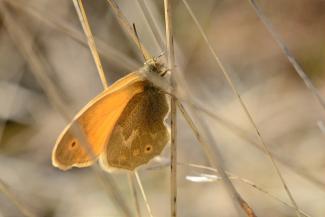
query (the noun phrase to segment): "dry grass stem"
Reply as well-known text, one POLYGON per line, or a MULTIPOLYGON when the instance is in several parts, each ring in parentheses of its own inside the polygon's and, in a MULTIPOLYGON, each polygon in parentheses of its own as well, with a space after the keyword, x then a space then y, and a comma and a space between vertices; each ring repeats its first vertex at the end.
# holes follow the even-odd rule
MULTIPOLYGON (((157 86, 161 85, 159 86, 166 91, 172 96, 179 95, 175 92, 173 91, 176 89, 174 88, 169 88, 167 84, 159 78, 157 76, 151 75, 146 74, 146 75, 149 79, 150 80, 156 84, 160 84, 157 86), (172 91, 171 92, 167 91, 169 90, 172 89, 172 91), (174 93, 170 93, 173 92, 174 92, 174 93)), ((240 197, 235 197, 238 199, 235 201, 239 201, 240 207, 241 205, 243 209, 246 209, 246 213, 250 213, 249 216, 254 216, 254 214, 245 201, 239 196, 240 197)), ((168 27, 166 28, 167 36, 167 52, 168 50, 168 44, 170 47, 170 43, 168 41, 168 36, 172 43, 171 37, 169 36, 168 35, 168 27)), ((176 214, 173 210, 177 207, 173 208, 173 204, 176 205, 175 200, 173 200, 171 210, 172 208, 172 214, 176 215, 176 214)), ((227 188, 233 189, 236 193, 237 196, 238 194, 234 188, 233 186, 231 187, 229 187, 229 182, 227 183, 226 184, 227 188)), ((170 53, 168 54, 174 56, 174 53, 170 53)), ((166 9, 166 1, 165 3, 165 11, 166 9)), ((208 154, 208 158, 211 153, 208 154)), ((166 20, 166 25, 168 25, 167 22, 166 20)), ((165 15, 165 19, 168 19, 166 17, 165 15)), ((182 99, 186 98, 187 100, 187 97, 185 97, 182 99)), ((171 65, 174 66, 174 63, 171 65)), ((172 75, 174 75, 173 72, 172 75)), ((180 79, 177 80, 180 81, 180 79)), ((231 186, 232 184, 230 183, 230 184, 231 186)), ((233 192, 232 189, 231 192, 233 192)), ((174 67, 169 67, 172 68, 174 67)))
POLYGON ((258 128, 254 120, 247 107, 243 101, 240 94, 239 93, 229 74, 223 65, 220 59, 217 55, 207 37, 203 29, 186 0, 182 0, 186 8, 191 16, 197 27, 200 33, 208 47, 215 60, 219 66, 221 70, 232 90, 235 95, 248 118, 250 122, 254 128, 258 137, 260 143, 264 148, 265 151, 269 157, 275 170, 279 177, 285 190, 291 201, 293 205, 296 209, 296 212, 297 216, 300 216, 299 209, 297 204, 291 192, 288 187, 284 178, 279 168, 276 163, 268 146, 264 141, 258 128))
MULTIPOLYGON (((253 182, 247 179, 233 174, 229 172, 226 172, 231 180, 236 180, 248 185, 253 188, 263 193, 281 203, 285 206, 289 207, 290 208, 295 209, 295 207, 288 203, 284 201, 278 197, 270 193, 264 189, 253 182)), ((186 163, 178 162, 179 165, 185 166, 193 168, 202 169, 210 171, 215 173, 216 175, 214 177, 207 174, 205 177, 204 174, 202 174, 205 178, 210 179, 212 178, 215 181, 219 181, 223 179, 218 176, 218 172, 216 169, 207 166, 190 163, 186 163)), ((299 210, 300 214, 301 214, 306 217, 312 217, 309 215, 301 210, 299 210)))
POLYGON ((131 189, 132 197, 134 202, 134 206, 136 211, 136 215, 137 217, 141 217, 141 212, 139 200, 137 195, 136 186, 133 180, 132 176, 132 172, 128 172, 127 177, 128 175, 128 180, 130 191, 131 189))
MULTIPOLYGON (((212 111, 208 109, 206 109, 206 106, 201 105, 197 102, 193 103, 195 102, 187 100, 185 102, 194 109, 208 116, 215 121, 220 124, 227 129, 232 133, 238 136, 244 140, 248 142, 248 144, 253 145, 257 150, 262 151, 263 154, 267 154, 264 150, 260 145, 260 144, 250 137, 249 132, 248 132, 242 129, 234 123, 231 121, 219 116, 212 111)), ((273 157, 280 163, 291 171, 303 178, 306 179, 312 183, 319 188, 319 190, 325 191, 324 190, 325 183, 318 179, 303 168, 299 168, 299 166, 298 165, 294 165, 290 162, 282 157, 278 155, 273 154, 273 157)))
POLYGON ((109 86, 106 76, 105 78, 105 73, 103 69, 99 55, 97 51, 96 45, 90 28, 88 21, 82 2, 82 0, 73 0, 74 5, 76 10, 83 29, 86 36, 87 36, 88 44, 90 49, 97 68, 101 80, 105 89, 106 88, 109 86))
MULTIPOLYGON (((218 171, 214 168, 207 166, 193 163, 177 162, 178 167, 189 167, 187 168, 206 170, 214 173, 214 175, 201 173, 202 172, 192 171, 193 172, 199 174, 194 176, 190 175, 187 175, 186 178, 188 180, 195 183, 205 183, 221 181, 222 179, 219 175, 218 171)), ((258 191, 274 199, 285 206, 291 208, 291 209, 295 209, 295 207, 288 203, 283 200, 277 196, 269 192, 250 180, 247 179, 236 175, 230 172, 226 171, 227 174, 230 180, 238 181, 242 183, 246 184, 258 191)), ((154 165, 156 166, 146 168, 146 170, 156 170, 163 169, 170 165, 170 162, 165 163, 160 165, 154 165)), ((311 217, 311 216, 302 210, 298 210, 303 216, 307 217, 311 217)))
MULTIPOLYGON (((212 111, 206 108, 207 106, 203 105, 184 95, 183 92, 180 92, 174 89, 163 79, 158 76, 153 75, 145 72, 146 71, 142 71, 144 76, 146 76, 148 80, 152 82, 157 86, 163 90, 168 94, 177 98, 178 100, 183 102, 187 104, 192 108, 200 112, 201 112, 231 131, 233 133, 239 136, 246 141, 247 141, 251 144, 255 145, 261 151, 261 147, 254 140, 250 138, 249 133, 243 130, 230 121, 220 117, 212 111)), ((318 185, 322 185, 324 183, 317 183, 318 185)), ((283 164, 289 164, 283 161, 283 164)), ((316 180, 312 180, 310 181, 316 182, 316 180)), ((305 178, 310 179, 309 177, 305 177, 305 178)), ((280 157, 278 161, 281 161, 280 157)), ((297 172, 298 175, 301 172, 297 172)), ((293 166, 287 165, 291 167, 293 166)))
MULTIPOLYGON (((170 149, 171 155, 171 168, 170 166, 171 172, 171 196, 170 200, 171 206, 171 217, 177 217, 177 141, 176 143, 177 137, 177 117, 176 98, 172 96, 171 99, 171 151, 170 149)), ((164 0, 164 11, 165 16, 166 32, 167 54, 168 67, 171 73, 171 85, 174 90, 176 85, 174 75, 175 60, 174 49, 173 36, 172 13, 171 0, 164 0)))
POLYGON ((136 1, 142 14, 147 25, 149 30, 153 36, 155 43, 159 51, 162 52, 165 50, 165 42, 163 37, 163 33, 161 32, 157 23, 153 15, 150 10, 147 6, 147 3, 144 1, 146 0, 138 0, 136 1))
MULTIPOLYGON (((195 135, 200 144, 201 144, 205 154, 207 157, 211 165, 219 170, 223 170, 223 166, 221 160, 219 152, 214 141, 210 134, 210 130, 208 127, 204 127, 205 131, 208 131, 210 138, 209 142, 206 142, 203 138, 202 134, 199 130, 195 125, 191 118, 179 101, 176 101, 177 105, 185 119, 188 123, 195 135), (215 145, 215 147, 213 147, 211 144, 215 145)), ((149 80, 162 89, 167 93, 174 97, 177 97, 177 99, 186 102, 193 108, 193 103, 185 93, 187 93, 186 91, 182 92, 185 94, 178 93, 177 89, 171 87, 168 83, 158 76, 144 72, 144 74, 149 80)), ((247 208, 247 204, 240 196, 232 184, 227 177, 225 173, 220 173, 224 180, 226 180, 225 185, 231 197, 234 201, 234 204, 238 204, 245 207, 243 208, 248 210, 247 213, 251 213, 251 209, 247 208)), ((195 108, 204 111, 206 110, 202 108, 201 109, 199 105, 195 105, 195 108)), ((182 83, 179 77, 176 81, 182 83)), ((185 84, 183 84, 182 87, 185 88, 185 84)), ((195 113, 192 114, 195 115, 195 113)))
MULTIPOLYGON (((191 100, 187 97, 180 93, 175 91, 173 93, 172 89, 168 83, 162 79, 157 76, 152 75, 148 74, 145 74, 149 80, 162 89, 168 94, 175 96, 177 99, 182 101, 188 104, 191 108, 203 113, 219 123, 228 129, 233 133, 239 136, 245 140, 249 142, 249 144, 253 145, 259 150, 266 154, 263 148, 255 140, 251 139, 247 132, 244 131, 237 126, 233 123, 218 116, 204 106, 195 101, 191 100)), ((275 155, 274 154, 274 158, 278 160, 279 162, 298 175, 310 181, 321 190, 323 190, 324 183, 319 180, 312 175, 307 173, 305 169, 301 168, 301 169, 279 156, 275 155)), ((195 133, 199 133, 191 126, 192 124, 188 122, 195 133)), ((182 109, 181 110, 180 110, 184 116, 182 109)))
POLYGON ((141 180, 139 176, 138 171, 134 171, 134 173, 133 173, 135 177, 139 188, 142 196, 144 200, 146 208, 147 208, 148 213, 150 217, 153 217, 152 210, 150 206, 146 195, 142 184, 141 180))
POLYGON ((151 58, 151 56, 146 48, 140 43, 140 46, 138 46, 139 44, 138 39, 135 34, 132 27, 128 22, 126 18, 123 14, 114 0, 107 0, 107 1, 112 9, 118 21, 123 29, 131 38, 135 44, 139 49, 139 50, 143 52, 143 56, 144 55, 146 60, 151 58))
POLYGON ((98 180, 101 184, 107 194, 112 198, 113 198, 113 202, 115 202, 115 205, 123 212, 123 216, 128 217, 129 217, 133 216, 128 204, 127 204, 122 196, 120 191, 118 189, 118 185, 114 180, 112 175, 108 173, 104 172, 103 172, 97 165, 92 167, 93 171, 95 171, 95 174, 98 180))
MULTIPOLYGON (((220 155, 218 150, 216 144, 213 146, 206 142, 201 133, 194 123, 192 119, 188 113, 183 106, 183 105, 178 102, 177 101, 177 105, 181 112, 183 116, 189 125, 193 132, 196 138, 201 145, 211 165, 217 169, 220 173, 221 176, 225 183, 226 188, 234 201, 235 204, 239 203, 239 205, 244 211, 248 217, 255 216, 253 209, 249 206, 247 202, 243 199, 242 198, 233 185, 230 181, 226 173, 223 168, 224 168, 222 164, 220 155)), ((208 134, 209 142, 211 142, 211 144, 214 144, 214 141, 211 135, 208 134)), ((203 122, 199 120, 202 126, 204 126, 203 122)), ((206 128, 201 128, 208 130, 209 128, 204 127, 206 128)), ((208 133, 211 131, 205 131, 208 133)))

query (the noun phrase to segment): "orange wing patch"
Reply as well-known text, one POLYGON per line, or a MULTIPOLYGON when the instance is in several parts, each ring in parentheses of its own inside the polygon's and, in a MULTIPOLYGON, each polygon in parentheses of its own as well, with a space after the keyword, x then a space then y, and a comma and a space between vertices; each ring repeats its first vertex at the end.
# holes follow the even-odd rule
POLYGON ((52 161, 53 165, 61 169, 66 170, 74 166, 77 167, 85 167, 91 165, 103 151, 105 146, 118 119, 130 100, 132 99, 134 95, 141 93, 144 89, 144 78, 136 72, 134 72, 117 81, 106 90, 100 94, 91 101, 81 110, 64 130, 59 137, 52 153, 52 161), (76 123, 79 124, 96 159, 92 159, 77 138, 74 137, 71 132, 71 126, 76 123))

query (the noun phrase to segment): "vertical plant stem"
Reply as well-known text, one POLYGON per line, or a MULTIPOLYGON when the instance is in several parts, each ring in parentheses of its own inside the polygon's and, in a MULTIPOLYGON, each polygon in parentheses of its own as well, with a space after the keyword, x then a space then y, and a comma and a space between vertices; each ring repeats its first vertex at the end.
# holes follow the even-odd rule
MULTIPOLYGON (((182 113, 184 117, 191 127, 205 154, 211 166, 217 169, 223 179, 226 189, 235 205, 242 207, 244 209, 248 216, 256 216, 251 208, 249 207, 247 202, 243 200, 225 173, 221 156, 217 146, 218 144, 215 142, 209 127, 205 125, 202 119, 197 117, 197 113, 193 112, 193 114, 200 123, 200 127, 203 131, 199 131, 199 128, 195 126, 195 125, 188 113, 183 109, 182 113), (206 132, 205 139, 202 135, 202 132, 206 132)), ((184 79, 181 78, 181 74, 178 74, 177 82, 183 85, 181 87, 185 90, 181 93, 177 91, 179 89, 171 88, 169 84, 163 79, 160 76, 144 72, 144 75, 152 82, 163 90, 170 95, 188 103, 192 106, 191 108, 192 110, 193 104, 188 94, 188 88, 186 84, 183 83, 184 79)), ((179 109, 183 108, 178 100, 177 99, 176 103, 179 109)), ((196 105, 195 107, 197 108, 200 106, 196 105)), ((205 111, 202 107, 201 110, 205 111)))
POLYGON ((135 184, 132 177, 132 172, 128 172, 127 177, 128 175, 128 178, 129 186, 131 190, 132 196, 134 202, 135 210, 136 208, 136 213, 137 217, 141 217, 141 211, 139 202, 138 198, 135 184))
POLYGON ((165 44, 163 37, 163 34, 161 33, 157 23, 156 23, 152 13, 151 12, 148 8, 146 2, 145 4, 145 0, 136 0, 141 12, 148 27, 148 28, 152 34, 156 45, 160 52, 161 52, 166 49, 165 48, 164 44, 165 44))
MULTIPOLYGON (((206 115, 213 119, 213 120, 219 122, 223 126, 230 130, 231 132, 236 134, 251 144, 255 146, 259 150, 264 152, 262 153, 267 155, 264 149, 260 144, 260 142, 255 142, 255 140, 251 139, 248 133, 240 128, 230 121, 223 118, 217 115, 214 111, 210 109, 204 104, 202 104, 186 95, 186 91, 180 92, 182 91, 174 91, 172 94, 172 89, 168 83, 164 80, 158 76, 153 75, 148 73, 143 74, 152 82, 166 92, 166 94, 173 95, 180 101, 185 102, 190 108, 196 112, 201 112, 206 115)), ((284 159, 280 157, 275 155, 275 159, 292 171, 298 175, 310 181, 317 186, 320 190, 324 191, 324 183, 304 171, 303 168, 297 168, 289 162, 284 159)), ((178 83, 181 83, 182 79, 178 77, 178 83)), ((186 88, 186 85, 178 85, 184 88, 186 88)))
POLYGON ((176 121, 177 117, 176 102, 176 98, 172 97, 171 100, 171 148, 170 152, 171 162, 171 168, 170 166, 171 172, 171 200, 171 215, 172 217, 176 217, 177 215, 177 141, 176 143, 177 135, 177 123, 176 121))
MULTIPOLYGON (((172 93, 170 86, 168 83, 158 76, 151 75, 149 74, 145 74, 149 80, 162 89, 168 94, 173 95, 179 99, 187 103, 191 108, 201 112, 207 115, 220 123, 232 131, 238 132, 238 135, 243 138, 250 143, 254 144, 259 150, 263 150, 254 140, 250 139, 246 132, 243 131, 234 124, 215 115, 214 112, 207 109, 202 105, 198 104, 190 99, 186 96, 184 96, 180 93, 176 92, 172 93)), ((188 113, 183 106, 179 101, 177 101, 177 106, 187 122, 194 133, 197 139, 202 146, 208 158, 211 165, 213 166, 213 158, 215 158, 213 153, 208 150, 212 150, 206 146, 208 145, 202 136, 199 130, 196 126, 191 118, 188 113)), ((296 169, 291 165, 284 161, 279 158, 280 162, 291 169, 294 169, 294 172, 303 177, 312 180, 311 177, 307 176, 304 172, 296 169)), ((247 208, 245 208, 249 216, 253 216, 253 211, 245 201, 242 206, 247 208)), ((321 185, 319 190, 323 190, 321 185)), ((305 215, 300 211, 301 214, 305 215)), ((266 154, 265 152, 262 153, 266 154)))
POLYGON ((109 86, 101 63, 94 39, 89 25, 88 21, 82 2, 82 0, 73 0, 74 5, 84 32, 87 37, 88 43, 90 49, 97 68, 99 74, 104 87, 105 88, 107 88, 109 86))
POLYGON ((123 216, 127 217, 131 217, 133 216, 131 211, 130 211, 129 207, 125 202, 124 198, 122 197, 121 193, 118 189, 118 185, 114 180, 113 176, 111 174, 103 172, 96 164, 96 167, 92 167, 93 170, 99 182, 107 193, 109 194, 115 203, 122 211, 123 216))
MULTIPOLYGON (((177 145, 176 141, 177 137, 177 125, 176 121, 177 121, 176 99, 173 95, 171 98, 171 168, 170 166, 171 172, 171 196, 170 200, 171 204, 171 217, 177 217, 177 145)), ((171 72, 171 85, 174 90, 176 85, 173 74, 175 63, 174 47, 173 40, 172 10, 171 0, 164 0, 164 9, 166 29, 166 37, 167 47, 168 59, 167 57, 168 63, 168 67, 171 72)))
POLYGON ((135 177, 141 193, 145 203, 145 205, 147 209, 148 213, 150 217, 153 217, 152 211, 148 201, 147 197, 143 188, 143 186, 141 180, 139 176, 138 171, 135 170, 133 174, 134 174, 135 177))
POLYGON ((217 169, 225 183, 226 188, 231 196, 239 205, 246 214, 247 217, 256 217, 253 209, 249 205, 241 196, 236 190, 225 171, 223 168, 223 166, 219 152, 219 151, 210 132, 208 127, 206 126, 204 122, 197 118, 197 120, 200 125, 206 131, 203 131, 207 133, 207 142, 202 136, 202 134, 188 113, 183 106, 183 105, 178 102, 177 101, 177 105, 184 117, 194 133, 195 137, 202 146, 205 153, 210 163, 213 167, 217 169))
POLYGON ((220 68, 225 78, 244 111, 249 120, 251 124, 254 128, 260 143, 263 146, 264 150, 267 154, 271 161, 272 165, 280 179, 283 186, 287 194, 293 205, 296 209, 296 213, 298 217, 300 217, 300 213, 298 211, 299 209, 297 204, 291 192, 288 187, 284 178, 279 168, 276 163, 268 146, 265 142, 261 135, 260 131, 257 126, 254 120, 247 107, 243 101, 235 85, 230 77, 229 73, 226 70, 220 59, 212 47, 203 29, 186 0, 182 0, 186 8, 191 16, 199 31, 204 40, 208 47, 216 62, 220 68))

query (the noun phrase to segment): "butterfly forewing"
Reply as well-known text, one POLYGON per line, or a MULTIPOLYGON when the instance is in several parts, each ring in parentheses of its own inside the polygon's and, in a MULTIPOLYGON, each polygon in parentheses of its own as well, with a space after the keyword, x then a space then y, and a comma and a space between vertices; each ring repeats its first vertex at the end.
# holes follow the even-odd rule
POLYGON ((118 81, 86 105, 84 109, 78 113, 74 119, 66 128, 58 139, 52 155, 52 161, 55 166, 65 170, 71 168, 72 166, 81 167, 89 166, 97 159, 92 159, 92 157, 96 157, 101 154, 110 136, 116 122, 127 105, 134 95, 138 94, 144 91, 144 82, 142 77, 136 73, 131 73, 131 74, 118 81), (71 124, 78 123, 87 139, 87 145, 90 145, 91 151, 93 153, 88 153, 77 138, 71 133, 71 124))
POLYGON ((159 155, 169 140, 169 134, 164 122, 165 117, 168 112, 168 105, 164 93, 147 81, 144 87, 144 91, 135 95, 128 103, 115 125, 107 145, 106 152, 103 153, 101 162, 105 169, 109 169, 109 167, 113 167, 131 170, 135 169, 136 167, 146 163, 154 157, 159 155))

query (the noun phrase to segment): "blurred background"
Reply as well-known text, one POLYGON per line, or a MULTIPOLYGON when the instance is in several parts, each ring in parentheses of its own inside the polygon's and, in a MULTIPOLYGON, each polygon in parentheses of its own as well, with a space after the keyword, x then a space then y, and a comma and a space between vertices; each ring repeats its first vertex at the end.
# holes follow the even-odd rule
MULTIPOLYGON (((69 112, 74 115, 89 101, 103 90, 97 71, 75 10, 72 1, 57 0, 1 1, 0 30, 0 182, 0 217, 27 216, 58 217, 65 216, 80 217, 123 216, 122 212, 105 191, 90 168, 74 169, 64 172, 51 165, 51 153, 57 137, 68 123, 57 110, 34 75, 28 58, 21 54, 21 47, 8 32, 8 17, 13 17, 15 22, 25 30, 20 36, 32 47, 37 48, 39 54, 47 64, 46 74, 51 79, 69 112)), ((325 127, 324 110, 316 100, 290 64, 257 16, 248 1, 229 0, 225 1, 208 0, 202 1, 188 0, 190 5, 206 33, 213 47, 229 73, 270 149, 300 209, 314 217, 325 216, 325 127)), ((209 129, 218 143, 225 169, 235 176, 233 182, 237 190, 250 205, 258 216, 296 216, 295 210, 279 201, 291 204, 269 158, 264 152, 254 130, 193 22, 181 0, 173 1, 174 38, 177 49, 176 62, 190 89, 190 95, 215 114, 215 119, 200 112, 196 113, 208 123, 209 129), (242 179, 249 180, 264 191, 259 190, 246 183, 242 179)), ((259 5, 319 91, 325 97, 325 2, 320 0, 272 1, 259 0, 259 5)), ((237 212, 222 183, 212 171, 190 167, 189 164, 209 166, 202 149, 180 112, 178 118, 178 216, 194 217, 201 216, 217 216, 228 217, 237 216, 237 212)), ((143 65, 143 59, 138 49, 121 28, 107 2, 103 1, 84 1, 85 8, 108 79, 112 82, 143 65)), ((139 173, 154 217, 170 216, 170 170, 168 166, 169 146, 163 152, 157 168, 141 167, 139 173)), ((118 5, 131 24, 135 23, 141 41, 154 57, 163 52, 156 45, 136 1, 118 0, 118 5)), ((120 171, 112 174, 121 196, 136 217, 133 198, 129 186, 126 172, 120 171)), ((163 1, 138 0, 145 2, 156 19, 160 30, 164 33, 163 1)), ((143 200, 137 188, 142 216, 148 216, 143 200)))

